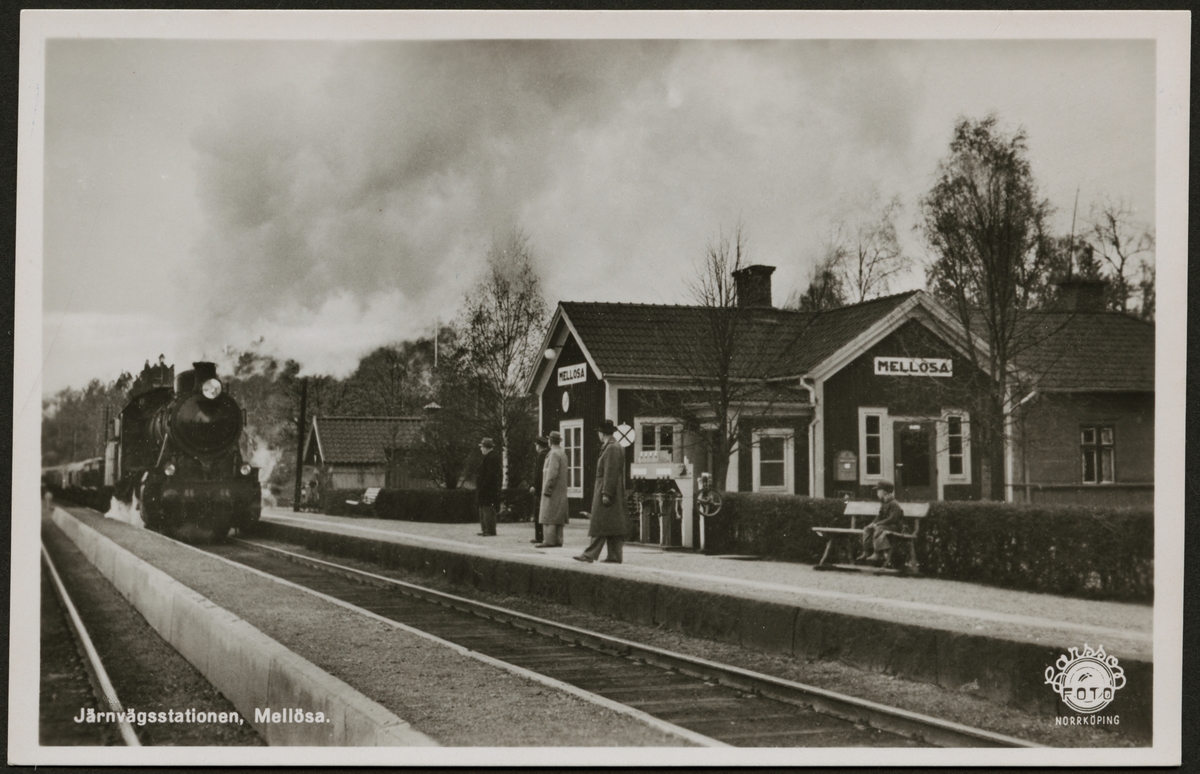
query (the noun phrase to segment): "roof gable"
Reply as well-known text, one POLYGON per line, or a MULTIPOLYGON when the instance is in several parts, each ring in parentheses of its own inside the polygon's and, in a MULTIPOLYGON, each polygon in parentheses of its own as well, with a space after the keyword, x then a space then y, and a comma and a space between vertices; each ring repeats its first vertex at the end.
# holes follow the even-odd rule
POLYGON ((387 450, 398 448, 407 449, 414 447, 419 441, 423 417, 319 417, 314 419, 307 446, 315 439, 320 457, 324 464, 338 464, 387 463, 387 450))

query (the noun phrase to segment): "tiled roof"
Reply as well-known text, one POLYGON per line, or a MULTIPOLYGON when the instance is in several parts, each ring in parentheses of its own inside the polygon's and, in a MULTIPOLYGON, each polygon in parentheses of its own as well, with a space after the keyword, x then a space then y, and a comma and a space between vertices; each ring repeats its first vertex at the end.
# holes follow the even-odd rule
POLYGON ((418 442, 423 419, 419 417, 319 417, 313 420, 313 433, 317 437, 324 464, 383 463, 387 462, 386 449, 411 448, 418 442))
POLYGON ((1033 387, 1043 390, 1153 391, 1155 387, 1155 325, 1127 315, 1111 312, 1029 312, 1023 318, 1016 341, 1028 342, 1013 358, 1035 383, 1033 387))
MULTIPOLYGON (((1045 390, 1154 391, 1154 325, 1123 314, 1107 312, 1030 311, 1022 317, 1021 349, 1013 353, 1015 362, 1045 390)), ((613 303, 561 302, 561 308, 604 376, 690 378, 715 373, 709 310, 702 307, 613 303)), ((767 308, 738 310, 731 375, 755 378, 805 375, 920 291, 911 291, 819 313, 767 308)))
MULTIPOLYGON (((713 362, 719 349, 713 345, 713 315, 724 311, 695 306, 650 305, 614 303, 561 302, 561 308, 604 375, 668 377, 692 377, 714 373, 713 362)), ((765 378, 798 375, 808 371, 916 293, 912 291, 819 313, 767 308, 731 310, 723 313, 735 315, 732 375, 736 377, 765 378)))

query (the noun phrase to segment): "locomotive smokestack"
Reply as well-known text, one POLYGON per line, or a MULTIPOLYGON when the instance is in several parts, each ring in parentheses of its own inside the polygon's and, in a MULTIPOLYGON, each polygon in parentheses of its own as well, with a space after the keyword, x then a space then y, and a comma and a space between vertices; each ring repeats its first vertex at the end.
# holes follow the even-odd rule
POLYGON ((216 364, 211 362, 194 362, 191 370, 180 373, 175 379, 175 391, 180 394, 193 392, 208 379, 216 378, 216 364))

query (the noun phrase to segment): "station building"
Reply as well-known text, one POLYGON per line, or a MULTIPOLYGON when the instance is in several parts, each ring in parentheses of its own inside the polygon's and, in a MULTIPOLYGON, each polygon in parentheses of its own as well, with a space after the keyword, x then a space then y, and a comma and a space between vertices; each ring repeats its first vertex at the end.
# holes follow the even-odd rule
MULTIPOLYGON (((741 388, 735 405, 738 445, 728 464, 725 491, 786 493, 820 497, 870 497, 875 481, 894 480, 899 500, 982 499, 981 452, 963 398, 989 379, 966 353, 979 344, 941 303, 923 291, 901 293, 815 314, 773 307, 770 266, 754 265, 736 272, 738 316, 730 375, 755 383, 741 388)), ((1126 315, 1093 310, 1098 295, 1086 288, 1064 288, 1067 307, 1028 315, 1023 324, 1038 333, 1017 367, 1037 376, 1027 395, 1012 397, 1017 407, 1004 449, 1003 470, 993 470, 991 499, 1142 504, 1153 502, 1154 326, 1126 315)), ((715 427, 697 400, 687 423, 670 406, 686 405, 705 377, 699 370, 710 335, 710 310, 700 306, 560 302, 544 339, 545 357, 530 376, 526 388, 538 397, 540 432, 560 431, 569 460, 569 501, 572 514, 588 508, 598 450, 596 427, 606 418, 620 426, 631 481, 690 478, 715 468, 703 436, 715 427)))

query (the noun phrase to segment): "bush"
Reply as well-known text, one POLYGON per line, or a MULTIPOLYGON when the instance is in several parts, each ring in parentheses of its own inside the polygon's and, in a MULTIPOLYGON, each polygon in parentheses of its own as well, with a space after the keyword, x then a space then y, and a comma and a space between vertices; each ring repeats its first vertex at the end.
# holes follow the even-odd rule
MULTIPOLYGON (((1043 593, 1149 603, 1153 598, 1154 519, 1152 511, 1117 508, 945 501, 932 503, 927 517, 923 519, 916 548, 923 575, 1043 593)), ((821 525, 849 526, 843 517, 844 503, 840 500, 745 493, 726 493, 722 513, 706 523, 706 554, 753 554, 786 561, 818 562, 826 544, 810 528, 821 525)))
POLYGON ((371 516, 371 506, 357 505, 351 505, 348 501, 360 502, 366 490, 362 488, 353 489, 325 489, 321 491, 321 500, 320 511, 326 514, 344 516, 371 516))
POLYGON ((510 488, 504 490, 501 495, 502 507, 497 516, 498 522, 529 522, 532 509, 534 505, 534 498, 529 492, 529 488, 510 488))
POLYGON ((834 524, 844 509, 843 501, 781 495, 728 492, 724 494, 724 506, 717 517, 705 520, 705 552, 712 554, 753 554, 781 560, 817 563, 824 548, 824 541, 812 532, 811 526, 834 524))
POLYGON ((1030 591, 1084 597, 1147 602, 1153 601, 1154 512, 1140 509, 1050 505, 1015 505, 991 502, 940 502, 931 504, 929 516, 923 521, 918 550, 923 572, 934 576, 1030 591))
POLYGON ((443 490, 439 489, 384 489, 379 492, 374 505, 374 514, 377 518, 432 523, 469 523, 478 521, 474 490, 464 489, 443 490))

